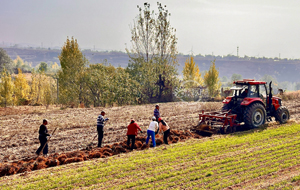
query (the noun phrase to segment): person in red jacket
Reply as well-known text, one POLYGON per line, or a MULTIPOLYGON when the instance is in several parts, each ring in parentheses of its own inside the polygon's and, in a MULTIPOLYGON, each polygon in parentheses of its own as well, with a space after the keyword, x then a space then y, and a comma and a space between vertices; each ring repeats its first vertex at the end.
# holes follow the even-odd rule
POLYGON ((133 118, 128 126, 127 136, 128 136, 127 144, 129 147, 130 143, 130 139, 132 141, 131 150, 133 150, 135 142, 135 136, 137 136, 138 128, 141 132, 142 133, 143 133, 141 129, 135 121, 133 118))

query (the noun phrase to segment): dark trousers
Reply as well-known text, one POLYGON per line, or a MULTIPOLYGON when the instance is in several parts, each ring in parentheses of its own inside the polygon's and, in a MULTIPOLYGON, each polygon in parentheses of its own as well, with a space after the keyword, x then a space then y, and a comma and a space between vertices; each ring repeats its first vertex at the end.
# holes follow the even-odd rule
POLYGON ((165 131, 164 134, 163 139, 165 144, 168 144, 168 140, 167 139, 169 135, 170 131, 170 129, 169 129, 165 131))
POLYGON ((45 156, 48 152, 48 144, 46 144, 47 140, 47 139, 48 138, 39 136, 39 140, 41 145, 40 146, 36 152, 36 154, 40 154, 41 151, 43 147, 44 147, 43 152, 43 153, 45 156), (45 145, 45 148, 44 146, 45 145))
POLYGON ((130 144, 130 139, 132 141, 131 150, 135 149, 134 148, 135 142, 135 135, 126 135, 128 136, 127 145, 128 147, 130 144))
POLYGON ((102 143, 103 135, 103 130, 97 130, 98 132, 98 147, 101 147, 102 143))

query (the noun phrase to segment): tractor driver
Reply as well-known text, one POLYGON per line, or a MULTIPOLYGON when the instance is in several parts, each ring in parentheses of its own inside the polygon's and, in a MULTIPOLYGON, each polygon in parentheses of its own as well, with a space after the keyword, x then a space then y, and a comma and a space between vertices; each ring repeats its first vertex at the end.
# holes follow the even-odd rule
POLYGON ((247 97, 248 91, 248 89, 246 89, 242 92, 241 96, 243 97, 247 97))

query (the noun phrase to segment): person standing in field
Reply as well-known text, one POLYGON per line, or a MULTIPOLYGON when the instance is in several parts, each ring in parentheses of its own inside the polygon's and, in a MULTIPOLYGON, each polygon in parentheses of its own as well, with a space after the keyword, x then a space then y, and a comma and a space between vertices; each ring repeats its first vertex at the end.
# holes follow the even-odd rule
POLYGON ((46 156, 47 156, 48 152, 47 136, 51 136, 52 135, 48 134, 48 131, 46 126, 48 123, 47 119, 45 119, 44 118, 43 123, 40 127, 39 131, 39 135, 40 147, 37 149, 36 154, 39 155, 42 150, 43 149, 43 155, 46 156), (44 150, 43 148, 44 147, 44 150))
POLYGON ((101 111, 101 114, 98 116, 97 121, 97 125, 98 141, 98 147, 101 147, 103 138, 103 134, 104 122, 108 121, 110 119, 106 118, 104 120, 105 112, 106 111, 101 111))
POLYGON ((147 130, 147 135, 146 144, 147 146, 150 138, 150 135, 152 140, 153 146, 154 147, 156 147, 155 136, 156 132, 155 134, 156 129, 158 129, 158 122, 156 121, 156 117, 154 116, 153 115, 152 120, 147 130))
POLYGON ((154 111, 154 115, 156 119, 157 123, 159 118, 160 118, 159 105, 157 104, 156 103, 154 111))
POLYGON ((167 139, 169 135, 170 131, 170 128, 166 122, 160 118, 158 119, 159 121, 159 133, 162 132, 163 132, 163 139, 165 144, 168 144, 168 139, 167 139))
POLYGON ((138 130, 142 132, 140 133, 143 133, 141 129, 137 123, 136 123, 134 119, 131 119, 131 121, 127 128, 128 128, 127 133, 128 138, 127 142, 127 146, 131 145, 130 144, 130 140, 132 142, 131 149, 132 151, 134 148, 135 142, 135 138, 137 135, 138 130))

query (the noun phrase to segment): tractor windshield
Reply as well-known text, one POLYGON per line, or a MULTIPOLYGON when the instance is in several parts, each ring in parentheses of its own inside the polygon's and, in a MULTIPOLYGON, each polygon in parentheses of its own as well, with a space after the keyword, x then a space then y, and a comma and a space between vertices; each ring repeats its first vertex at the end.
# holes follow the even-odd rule
POLYGON ((231 88, 232 91, 233 89, 233 96, 246 97, 247 97, 248 91, 248 85, 235 84, 237 85, 231 88))

